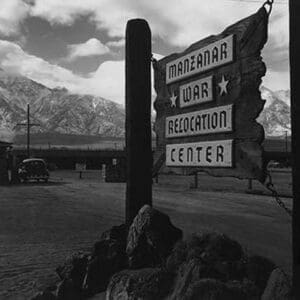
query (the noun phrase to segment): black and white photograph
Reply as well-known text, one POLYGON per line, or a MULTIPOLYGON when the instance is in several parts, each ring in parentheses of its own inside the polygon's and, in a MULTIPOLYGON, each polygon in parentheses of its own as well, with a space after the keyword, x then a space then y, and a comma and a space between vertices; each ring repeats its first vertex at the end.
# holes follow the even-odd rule
POLYGON ((300 86, 296 79, 300 77, 300 28, 296 21, 300 14, 300 3, 294 0, 48 0, 0 0, 0 300, 286 300, 300 300, 300 193, 300 145, 296 138, 300 117, 300 86))

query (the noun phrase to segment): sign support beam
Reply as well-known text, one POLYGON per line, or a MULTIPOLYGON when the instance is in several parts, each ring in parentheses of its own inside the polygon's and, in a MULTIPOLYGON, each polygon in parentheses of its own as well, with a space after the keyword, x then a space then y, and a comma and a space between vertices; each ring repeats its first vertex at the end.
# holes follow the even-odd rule
POLYGON ((126 76, 126 145, 127 167, 126 208, 126 222, 129 226, 140 209, 145 204, 152 205, 152 156, 151 133, 151 36, 151 32, 147 22, 142 19, 133 19, 128 21, 126 29, 126 58, 125 62, 126 76))

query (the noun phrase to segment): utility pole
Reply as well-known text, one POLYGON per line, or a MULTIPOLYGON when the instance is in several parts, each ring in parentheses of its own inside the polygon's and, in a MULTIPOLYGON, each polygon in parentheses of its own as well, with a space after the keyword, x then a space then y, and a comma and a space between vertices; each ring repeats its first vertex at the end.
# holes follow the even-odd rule
POLYGON ((31 123, 30 120, 30 106, 31 105, 27 104, 27 122, 25 123, 18 123, 17 126, 26 126, 27 128, 27 156, 29 159, 30 155, 30 128, 34 126, 40 126, 40 124, 31 123))

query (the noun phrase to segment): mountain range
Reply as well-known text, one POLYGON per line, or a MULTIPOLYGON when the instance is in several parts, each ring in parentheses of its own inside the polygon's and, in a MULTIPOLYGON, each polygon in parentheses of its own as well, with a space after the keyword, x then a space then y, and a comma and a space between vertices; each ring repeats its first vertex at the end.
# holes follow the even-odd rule
POLYGON ((284 137, 287 132, 287 135, 291 135, 291 130, 290 107, 290 90, 286 90, 272 91, 267 88, 262 86, 261 89, 262 99, 266 100, 266 102, 263 110, 257 119, 257 121, 263 125, 265 130, 265 136, 284 137))
POLYGON ((2 130, 2 137, 14 135, 14 133, 25 133, 26 129, 16 125, 19 123, 25 123, 27 119, 27 102, 30 106, 31 123, 39 124, 39 126, 32 127, 31 131, 34 133, 41 132, 52 132, 68 134, 75 134, 109 136, 117 137, 124 136, 125 128, 125 111, 122 106, 112 101, 99 97, 88 95, 82 95, 74 94, 63 88, 59 88, 51 89, 26 77, 13 75, 0 71, 0 127, 2 130))
MULTIPOLYGON (((51 89, 24 76, 9 74, 0 69, 0 140, 12 140, 16 134, 25 134, 25 130, 24 126, 18 126, 17 123, 26 123, 27 103, 30 104, 30 108, 31 122, 39 124, 30 130, 34 133, 55 133, 60 134, 87 135, 102 137, 124 137, 125 129, 125 111, 124 107, 112 101, 99 97, 88 95, 73 94, 64 88, 59 88, 51 89)), ((286 131, 290 136, 290 90, 273 91, 263 86, 261 88, 262 98, 266 100, 264 109, 258 118, 258 122, 264 125, 266 136, 284 136, 286 131)))

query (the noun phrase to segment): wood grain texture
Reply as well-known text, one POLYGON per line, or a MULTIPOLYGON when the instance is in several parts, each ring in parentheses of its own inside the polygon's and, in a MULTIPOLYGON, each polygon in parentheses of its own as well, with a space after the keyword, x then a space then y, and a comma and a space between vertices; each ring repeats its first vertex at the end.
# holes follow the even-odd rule
POLYGON ((152 158, 151 135, 151 32, 148 23, 142 19, 133 19, 128 21, 126 29, 126 55, 125 60, 126 82, 126 155, 127 164, 126 175, 127 180, 126 191, 126 223, 130 225, 140 208, 147 204, 152 206, 152 158))
MULTIPOLYGON (((230 26, 218 35, 210 36, 193 44, 181 53, 174 53, 154 63, 154 85, 157 95, 154 105, 157 113, 154 127, 157 137, 157 148, 154 158, 154 162, 164 155, 166 144, 172 144, 229 139, 234 139, 234 167, 230 169, 220 168, 203 169, 214 176, 228 176, 257 179, 261 181, 265 181, 265 174, 262 156, 263 150, 261 144, 264 139, 264 129, 256 120, 263 108, 265 101, 261 99, 259 87, 262 82, 261 78, 265 75, 266 67, 261 57, 261 51, 267 40, 268 13, 263 7, 254 14, 230 26), (204 47, 231 34, 234 34, 234 58, 233 62, 197 75, 192 76, 170 84, 166 84, 166 64, 197 49, 204 47), (219 133, 189 137, 165 138, 165 125, 166 117, 220 106, 233 104, 233 133, 219 133), (181 85, 213 75, 213 101, 180 108, 179 103, 179 96, 176 100, 176 107, 171 107, 170 97, 174 93, 178 96, 181 85), (229 81, 227 88, 227 94, 220 95, 219 85, 223 76, 229 81)), ((204 168, 187 168, 189 174, 204 168)))

